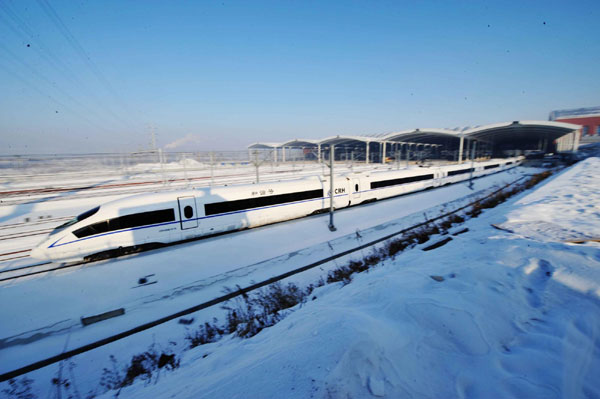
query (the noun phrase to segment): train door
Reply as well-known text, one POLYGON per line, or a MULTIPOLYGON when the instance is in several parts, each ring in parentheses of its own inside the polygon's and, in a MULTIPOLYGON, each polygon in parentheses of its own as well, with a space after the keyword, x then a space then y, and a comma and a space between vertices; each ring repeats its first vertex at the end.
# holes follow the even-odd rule
POLYGON ((434 180, 433 187, 438 187, 443 184, 442 183, 444 175, 443 171, 439 169, 436 169, 434 172, 434 180))
POLYGON ((194 228, 198 226, 198 221, 197 217, 195 197, 193 196, 189 196, 187 197, 178 197, 179 211, 181 227, 182 230, 194 228))
POLYGON ((360 180, 358 179, 352 179, 352 193, 353 191, 352 198, 355 199, 359 199, 361 195, 360 192, 360 180))

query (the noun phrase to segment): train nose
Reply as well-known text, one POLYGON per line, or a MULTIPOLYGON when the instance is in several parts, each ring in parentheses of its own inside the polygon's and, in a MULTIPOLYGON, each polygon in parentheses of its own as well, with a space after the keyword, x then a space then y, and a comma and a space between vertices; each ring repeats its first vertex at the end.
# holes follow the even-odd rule
POLYGON ((31 250, 30 257, 41 260, 47 260, 48 258, 47 249, 41 246, 38 246, 31 250))

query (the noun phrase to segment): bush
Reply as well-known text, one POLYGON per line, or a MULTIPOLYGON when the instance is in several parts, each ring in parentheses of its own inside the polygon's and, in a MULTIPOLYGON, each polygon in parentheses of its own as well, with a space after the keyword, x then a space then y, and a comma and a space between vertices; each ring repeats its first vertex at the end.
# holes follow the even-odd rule
POLYGON ((345 285, 351 282, 352 278, 351 276, 354 272, 348 266, 343 266, 329 272, 327 279, 327 283, 343 282, 345 285))
POLYGON ((426 226, 413 230, 408 237, 413 240, 418 244, 422 244, 428 241, 430 235, 426 226))
POLYGON ((228 310, 226 325, 223 329, 228 333, 235 333, 238 337, 248 338, 258 334, 262 329, 274 325, 284 317, 281 313, 281 311, 297 305, 305 300, 306 296, 312 292, 313 288, 311 285, 307 290, 302 290, 294 284, 290 283, 285 286, 277 282, 261 289, 251 296, 244 293, 236 298, 234 306, 227 305, 222 308, 228 310))
POLYGON ((154 352, 145 352, 145 353, 134 355, 131 360, 130 364, 126 370, 126 374, 124 379, 121 383, 122 387, 130 385, 134 382, 135 379, 139 377, 143 380, 150 380, 152 376, 152 372, 155 366, 158 362, 157 354, 154 352))
POLYGON ((524 184, 525 188, 530 188, 534 186, 545 179, 551 176, 552 175, 552 171, 547 171, 540 173, 533 176, 526 182, 524 184))
POLYGON ((376 253, 374 253, 364 258, 363 262, 360 261, 356 262, 351 262, 349 266, 354 272, 361 272, 367 270, 368 268, 377 264, 382 260, 382 256, 376 253))
POLYGON ((9 387, 2 390, 3 394, 10 398, 23 399, 33 399, 36 397, 31 391, 31 385, 33 382, 33 380, 26 377, 19 380, 11 379, 8 381, 9 387))
POLYGON ((440 223, 440 228, 444 231, 446 231, 452 227, 452 221, 449 219, 451 218, 444 218, 440 223))
POLYGON ((389 240, 386 244, 385 249, 386 255, 393 258, 397 253, 401 252, 411 245, 413 245, 411 241, 407 239, 392 239, 394 240, 389 240))
POLYGON ((476 217, 482 213, 482 207, 480 202, 478 201, 472 205, 472 206, 470 210, 466 212, 467 215, 471 217, 476 217))
POLYGON ((112 370, 104 367, 100 385, 110 390, 115 389, 119 389, 131 385, 135 380, 139 378, 147 383, 151 380, 154 373, 160 369, 173 370, 179 367, 180 363, 175 354, 168 351, 157 352, 153 344, 147 351, 133 356, 128 366, 124 368, 122 372, 117 369, 116 360, 111 354, 110 358, 113 365, 112 370))
POLYGON ((218 327, 216 319, 213 319, 213 323, 206 322, 202 325, 193 333, 188 333, 185 338, 189 341, 189 348, 192 348, 209 343, 215 342, 225 333, 222 329, 218 327))
POLYGON ((464 217, 456 213, 449 216, 448 219, 452 224, 459 224, 464 222, 465 221, 464 217))

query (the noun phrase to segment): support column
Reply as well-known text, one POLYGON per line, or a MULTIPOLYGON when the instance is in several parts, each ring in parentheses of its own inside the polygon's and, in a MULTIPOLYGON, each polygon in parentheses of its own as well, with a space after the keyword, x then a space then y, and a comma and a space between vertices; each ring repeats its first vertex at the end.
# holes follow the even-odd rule
POLYGON ((369 163, 369 142, 366 142, 366 158, 365 158, 367 166, 369 163))
POLYGON ((286 158, 285 147, 282 147, 282 162, 284 163, 286 162, 286 158))
POLYGON ((383 147, 382 156, 382 162, 380 163, 384 164, 386 163, 385 158, 386 160, 386 144, 388 143, 384 142, 382 143, 383 147))
POLYGON ((548 150, 548 140, 546 136, 543 140, 543 151, 546 153, 548 150))
POLYGON ((318 144, 318 152, 317 154, 318 162, 321 162, 321 144, 318 144))
POLYGON ((471 168, 469 180, 469 188, 472 189, 473 185, 473 181, 474 163, 475 156, 477 144, 477 143, 474 139, 471 153, 471 168))
POLYGON ((573 142, 573 146, 572 150, 573 152, 577 152, 578 150, 580 138, 580 130, 575 130, 574 132, 573 130, 574 137, 573 142))
POLYGON ((461 133, 460 140, 459 149, 458 160, 458 164, 461 164, 462 162, 463 155, 464 139, 464 134, 461 133))

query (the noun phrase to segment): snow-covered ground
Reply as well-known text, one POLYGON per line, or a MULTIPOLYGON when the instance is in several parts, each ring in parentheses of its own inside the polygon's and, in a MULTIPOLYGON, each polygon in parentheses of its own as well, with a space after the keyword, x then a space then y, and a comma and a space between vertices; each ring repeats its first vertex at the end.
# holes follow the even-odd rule
MULTIPOLYGON (((564 243, 564 235, 551 233, 569 231, 597 237, 600 230, 600 195, 599 158, 590 158, 537 187, 465 223, 470 231, 457 236, 450 243, 432 251, 410 250, 356 277, 350 285, 329 284, 314 291, 315 299, 299 306, 285 320, 247 340, 229 337, 215 343, 184 351, 186 333, 214 316, 222 317, 217 308, 196 313, 191 327, 172 322, 30 374, 36 395, 56 396, 58 387, 49 382, 59 374, 71 384, 61 394, 102 394, 99 382, 102 367, 111 367, 108 355, 114 355, 120 370, 133 356, 152 345, 173 350, 181 359, 181 368, 171 372, 161 371, 149 384, 139 381, 121 391, 120 397, 302 398, 315 397, 594 397, 600 396, 600 311, 600 245, 592 242, 579 245, 564 243), (559 227, 544 230, 543 238, 518 229, 538 222, 551 223, 559 227), (493 228, 491 224, 507 228, 510 232, 493 228), (443 281, 433 280, 432 275, 444 277, 443 281)), ((244 285, 347 248, 423 219, 421 208, 438 213, 447 198, 463 199, 468 191, 462 184, 337 213, 338 236, 323 239, 327 217, 317 217, 242 233, 61 274, 19 282, 0 288, 2 306, 2 337, 23 339, 21 347, 4 338, 0 364, 4 372, 29 362, 34 356, 70 348, 153 314, 157 318, 193 300, 201 302, 206 293, 214 294, 224 286, 244 285), (114 318, 87 330, 76 325, 81 312, 106 311, 118 304, 125 304, 129 317, 114 318), (159 268, 158 284, 134 289, 145 268, 159 268), (276 251, 267 254, 259 243, 269 242, 276 251), (234 267, 240 258, 249 256, 246 267, 234 267)), ((314 282, 343 259, 313 270, 294 282, 314 282)))
MULTIPOLYGON (((423 221, 425 212, 433 217, 449 206, 457 207, 488 191, 517 180, 530 170, 521 168, 474 180, 474 190, 469 189, 466 183, 448 186, 337 212, 335 216, 336 231, 331 233, 327 227, 329 215, 321 215, 176 246, 146 253, 3 283, 0 290, 0 303, 12 303, 14 306, 0 308, 0 319, 10 319, 12 322, 0 325, 0 354, 6 361, 0 365, 1 373, 82 345, 220 296, 224 287, 246 286, 307 264, 423 221), (110 311, 122 307, 126 309, 126 316, 91 326, 81 327, 80 318, 110 311), (155 284, 139 287, 138 280, 145 277, 155 284)), ((302 278, 315 278, 320 270, 302 278)), ((336 267, 333 261, 328 267, 336 267)))
MULTIPOLYGON (((523 214, 546 221, 549 214, 564 215, 573 212, 572 197, 578 197, 577 209, 585 213, 586 227, 600 229, 600 174, 600 159, 591 158, 533 192, 490 211, 467 223, 470 230, 445 246, 430 252, 412 250, 358 277, 348 286, 325 287, 316 300, 305 304, 277 325, 248 340, 232 339, 191 350, 185 354, 181 368, 148 386, 139 383, 121 393, 127 397, 211 397, 215 398, 276 397, 499 397, 600 397, 600 290, 600 244, 577 245, 561 243, 561 237, 539 240, 496 230, 489 224, 501 221, 521 220, 523 214), (572 275, 587 284, 566 284, 572 275), (431 279, 431 275, 445 276, 442 283, 431 279), (582 189, 595 188, 580 197, 582 189)), ((578 220, 562 217, 554 221, 563 228, 578 231, 582 228, 578 220)))

